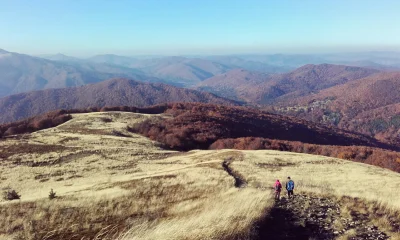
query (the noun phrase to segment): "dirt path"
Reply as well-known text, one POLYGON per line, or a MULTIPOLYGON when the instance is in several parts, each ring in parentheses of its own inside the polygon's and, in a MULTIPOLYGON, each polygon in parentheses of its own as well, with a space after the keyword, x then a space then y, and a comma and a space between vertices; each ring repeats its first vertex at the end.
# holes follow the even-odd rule
POLYGON ((368 239, 372 240, 385 239, 389 239, 389 237, 377 227, 370 224, 366 219, 362 220, 358 219, 354 216, 346 219, 341 212, 339 203, 333 199, 321 197, 302 195, 296 195, 294 199, 289 200, 285 197, 276 203, 267 218, 261 221, 256 227, 257 235, 257 239, 295 239, 299 240, 318 239, 335 239, 343 235, 348 235, 351 240, 363 240, 368 239), (352 236, 349 236, 349 231, 353 232, 352 236))
POLYGON ((229 166, 231 162, 232 161, 226 160, 224 162, 223 160, 222 166, 227 173, 234 178, 235 182, 234 186, 237 188, 241 188, 246 186, 247 184, 246 180, 236 172, 229 166))

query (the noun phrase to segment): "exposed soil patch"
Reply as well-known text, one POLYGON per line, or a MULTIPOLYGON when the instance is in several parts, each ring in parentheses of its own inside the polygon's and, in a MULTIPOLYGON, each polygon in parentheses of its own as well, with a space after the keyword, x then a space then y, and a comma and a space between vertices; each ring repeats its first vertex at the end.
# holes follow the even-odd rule
POLYGON ((349 219, 342 216, 340 205, 338 201, 332 198, 321 197, 302 195, 295 195, 294 199, 288 199, 284 197, 279 201, 276 202, 275 206, 267 217, 261 221, 256 226, 256 235, 255 239, 296 239, 300 240, 317 239, 334 239, 342 235, 346 235, 347 231, 352 230, 356 233, 348 238, 352 240, 371 239, 389 239, 386 233, 380 231, 378 227, 371 225, 367 217, 362 219, 353 217, 349 219))
POLYGON ((55 145, 45 144, 47 145, 36 144, 20 143, 22 144, 11 145, 5 146, 0 148, 0 158, 2 158, 7 159, 7 158, 16 154, 41 154, 51 152, 60 152, 66 150, 73 150, 70 148, 68 148, 61 145, 55 145))
POLYGON ((107 169, 112 170, 118 170, 120 171, 128 169, 136 168, 137 164, 137 162, 133 161, 129 161, 129 162, 119 165, 115 166, 111 166, 107 167, 107 169))
POLYGON ((61 144, 64 144, 70 141, 77 141, 81 139, 78 137, 67 137, 58 142, 61 144))
POLYGON ((71 173, 75 174, 77 172, 73 171, 64 171, 66 172, 59 170, 58 171, 48 174, 39 174, 34 177, 35 180, 39 180, 39 181, 44 179, 48 179, 52 177, 60 177, 64 175, 64 174, 71 173))
POLYGON ((264 163, 266 162, 256 163, 255 165, 260 168, 263 168, 268 169, 272 171, 278 171, 282 170, 283 167, 293 167, 297 165, 296 163, 288 162, 281 159, 275 159, 279 162, 271 163, 264 163))
POLYGON ((118 131, 114 129, 115 130, 112 130, 110 134, 107 135, 110 135, 120 137, 132 137, 129 135, 125 134, 120 131, 118 131))
POLYGON ((65 127, 61 126, 60 129, 61 129, 72 132, 73 133, 85 134, 90 135, 88 134, 97 135, 112 135, 108 130, 104 129, 91 129, 87 127, 79 126, 67 126, 65 127))
MULTIPOLYGON (((22 165, 32 167, 37 167, 52 166, 57 164, 66 163, 77 160, 78 159, 90 156, 95 154, 97 152, 95 151, 82 151, 84 152, 73 153, 65 156, 61 156, 57 158, 48 160, 49 161, 32 161, 34 160, 28 161, 23 161, 23 159, 19 158, 13 161, 13 164, 18 165, 22 165)), ((71 148, 68 149, 71 150, 71 148)))

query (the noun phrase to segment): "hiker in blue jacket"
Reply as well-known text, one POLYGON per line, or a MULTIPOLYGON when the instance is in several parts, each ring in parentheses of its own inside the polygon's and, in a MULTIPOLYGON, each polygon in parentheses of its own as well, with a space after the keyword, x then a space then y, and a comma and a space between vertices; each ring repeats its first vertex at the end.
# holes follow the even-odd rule
POLYGON ((293 179, 292 181, 289 175, 288 180, 288 182, 286 184, 286 188, 288 192, 288 198, 289 200, 292 196, 293 199, 293 192, 295 185, 293 179))

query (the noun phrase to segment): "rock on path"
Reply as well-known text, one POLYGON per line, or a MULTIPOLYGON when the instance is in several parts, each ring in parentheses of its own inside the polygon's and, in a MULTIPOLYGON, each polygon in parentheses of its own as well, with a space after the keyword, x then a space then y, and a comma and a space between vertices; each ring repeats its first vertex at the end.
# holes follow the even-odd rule
POLYGON ((276 202, 275 206, 271 211, 267 218, 260 222, 256 227, 256 231, 257 239, 296 239, 300 240, 317 239, 334 239, 344 234, 348 231, 354 229, 356 234, 348 239, 354 240, 368 239, 379 240, 390 239, 384 232, 380 231, 377 227, 370 224, 367 216, 359 215, 353 215, 349 218, 342 216, 339 203, 333 198, 322 197, 303 195, 295 195, 293 199, 288 199, 284 197, 279 201, 276 202))

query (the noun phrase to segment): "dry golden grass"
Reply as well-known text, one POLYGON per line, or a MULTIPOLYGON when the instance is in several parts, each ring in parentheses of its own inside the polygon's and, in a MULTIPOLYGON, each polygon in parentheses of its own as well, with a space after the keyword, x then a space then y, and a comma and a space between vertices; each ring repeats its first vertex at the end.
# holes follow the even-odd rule
POLYGON ((233 162, 232 167, 242 173, 247 178, 249 185, 256 186, 267 187, 272 182, 277 179, 285 180, 289 175, 296 183, 296 192, 310 193, 326 196, 334 196, 341 204, 341 210, 343 215, 365 214, 369 216, 370 222, 386 232, 391 234, 393 239, 400 239, 400 229, 394 229, 391 223, 395 222, 400 223, 400 200, 398 190, 400 187, 400 174, 389 170, 359 163, 344 160, 311 155, 272 151, 242 151, 245 156, 243 161, 233 162))
POLYGON ((237 161, 232 163, 232 168, 236 169, 248 178, 249 184, 265 186, 269 187, 276 179, 286 180, 287 176, 291 176, 296 183, 296 190, 299 191, 311 192, 324 194, 328 193, 338 196, 347 196, 355 198, 361 198, 366 200, 375 201, 387 207, 388 212, 391 208, 396 211, 400 209, 400 198, 398 198, 398 190, 400 187, 400 174, 389 170, 368 165, 344 160, 312 155, 273 151, 242 151, 245 156, 244 161, 237 161))
MULTIPOLYGON (((393 218, 399 218, 400 202, 397 191, 400 187, 400 174, 372 166, 343 160, 311 155, 272 151, 239 151, 233 150, 177 152, 163 150, 155 143, 141 136, 132 134, 126 130, 129 125, 153 116, 131 113, 101 113, 78 114, 70 121, 57 127, 26 135, 22 138, 0 141, 0 189, 11 187, 21 193, 21 200, 11 202, 0 200, 0 239, 110 239, 247 239, 253 235, 254 222, 264 217, 273 205, 271 191, 272 185, 276 179, 285 180, 288 175, 296 182, 296 192, 335 195, 342 203, 342 213, 356 211, 378 214, 373 215, 375 224, 389 229, 393 218), (233 172, 241 176, 248 184, 243 188, 234 188, 234 179, 221 166, 228 159, 233 172), (49 189, 54 189, 58 197, 52 201, 48 199, 49 189), (354 198, 359 198, 359 204, 354 204, 354 198)), ((392 232, 393 239, 399 236, 392 232)), ((348 232, 348 238, 354 233, 348 232)))
POLYGON ((272 203, 265 193, 251 189, 232 189, 219 195, 214 195, 209 198, 182 204, 174 207, 170 211, 178 213, 178 215, 155 224, 146 222, 136 226, 119 238, 120 240, 131 239, 249 239, 254 233, 252 228, 256 220, 261 218, 268 213, 268 209, 272 206, 272 203))

